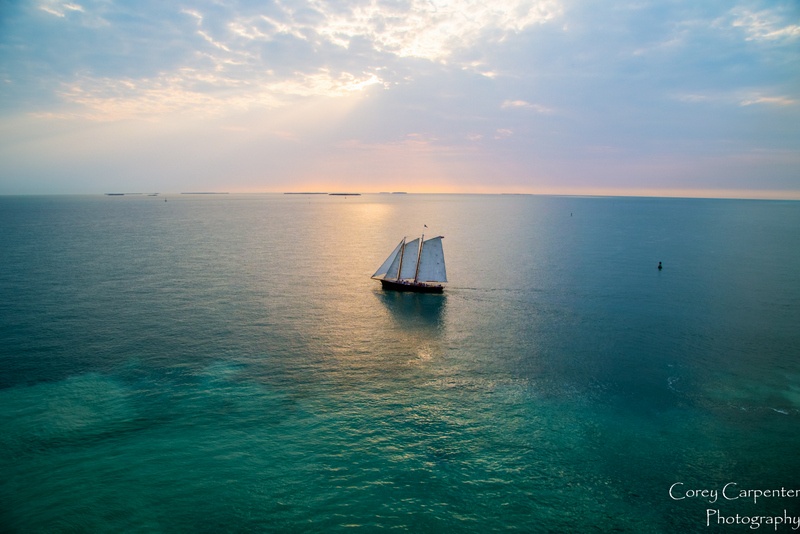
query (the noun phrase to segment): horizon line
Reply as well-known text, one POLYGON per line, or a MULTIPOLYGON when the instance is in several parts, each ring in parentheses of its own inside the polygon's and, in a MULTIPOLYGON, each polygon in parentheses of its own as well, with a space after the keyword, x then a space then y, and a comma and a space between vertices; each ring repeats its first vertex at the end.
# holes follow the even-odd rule
MULTIPOLYGON (((223 192, 203 191, 203 195, 235 195, 282 194, 305 195, 319 194, 376 195, 394 196, 403 195, 475 195, 498 196, 547 196, 570 197, 599 197, 665 198, 739 200, 785 200, 800 201, 800 191, 772 190, 740 190, 728 189, 710 190, 664 189, 651 190, 610 188, 606 189, 560 189, 554 188, 540 191, 490 191, 482 190, 466 191, 462 190, 402 191, 374 191, 351 189, 345 191, 316 189, 312 190, 227 190, 223 192)), ((202 193, 180 191, 168 192, 107 191, 103 192, 42 192, 0 193, 0 196, 135 196, 197 195, 202 193)))

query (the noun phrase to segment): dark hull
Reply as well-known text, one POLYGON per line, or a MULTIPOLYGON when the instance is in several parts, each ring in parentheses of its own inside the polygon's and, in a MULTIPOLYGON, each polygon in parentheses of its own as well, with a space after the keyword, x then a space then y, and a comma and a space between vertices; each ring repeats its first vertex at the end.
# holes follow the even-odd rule
POLYGON ((383 289, 421 293, 443 293, 443 285, 433 285, 421 283, 402 283, 389 280, 380 280, 383 289))

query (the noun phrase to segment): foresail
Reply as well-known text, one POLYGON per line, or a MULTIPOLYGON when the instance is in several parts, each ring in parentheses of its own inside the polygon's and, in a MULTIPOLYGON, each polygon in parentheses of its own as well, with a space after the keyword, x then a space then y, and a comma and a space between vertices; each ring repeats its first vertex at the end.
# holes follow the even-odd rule
POLYGON ((417 269, 417 262, 419 251, 419 238, 418 238, 406 243, 402 258, 402 265, 399 279, 414 279, 417 269))
POLYGON ((442 236, 424 241, 419 266, 419 271, 416 279, 421 282, 447 282, 445 264, 442 243, 442 236))
POLYGON ((387 276, 396 259, 399 264, 399 260, 398 258, 401 247, 403 243, 403 239, 401 241, 387 258, 384 262, 372 276, 374 278, 380 277, 382 276, 390 278, 396 278, 397 265, 394 268, 395 276, 387 276))
POLYGON ((386 279, 398 279, 398 273, 402 260, 403 255, 403 251, 402 246, 398 246, 399 251, 394 257, 389 267, 387 272, 383 278, 386 279))

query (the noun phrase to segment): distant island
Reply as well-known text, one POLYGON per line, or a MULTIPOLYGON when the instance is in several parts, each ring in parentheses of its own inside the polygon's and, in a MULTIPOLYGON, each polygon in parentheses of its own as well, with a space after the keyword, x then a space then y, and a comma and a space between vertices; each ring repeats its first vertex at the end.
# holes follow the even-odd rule
MULTIPOLYGON (((123 196, 127 195, 132 196, 140 196, 145 194, 143 193, 122 193, 113 192, 109 193, 105 193, 106 196, 123 196)), ((159 193, 155 193, 151 194, 146 194, 149 196, 157 196, 158 194, 159 193)))
POLYGON ((306 192, 300 191, 302 192, 285 192, 282 194, 289 195, 318 195, 341 196, 360 196, 362 193, 339 193, 333 192, 335 193, 321 192, 306 192))
POLYGON ((226 195, 230 193, 226 192, 183 192, 179 194, 186 195, 226 195))

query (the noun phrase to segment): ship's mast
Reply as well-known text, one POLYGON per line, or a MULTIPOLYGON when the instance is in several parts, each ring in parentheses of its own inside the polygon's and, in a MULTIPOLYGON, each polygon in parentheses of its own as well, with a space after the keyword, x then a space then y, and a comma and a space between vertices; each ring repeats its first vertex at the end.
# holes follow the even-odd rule
POLYGON ((418 274, 420 265, 421 257, 422 250, 424 241, 424 232, 420 238, 420 242, 418 251, 416 267, 415 272, 414 283, 416 284, 418 280, 418 274))
POLYGON ((406 240, 405 236, 402 241, 402 243, 400 251, 400 259, 397 273, 396 280, 399 281, 401 276, 403 259, 405 247, 406 240))

